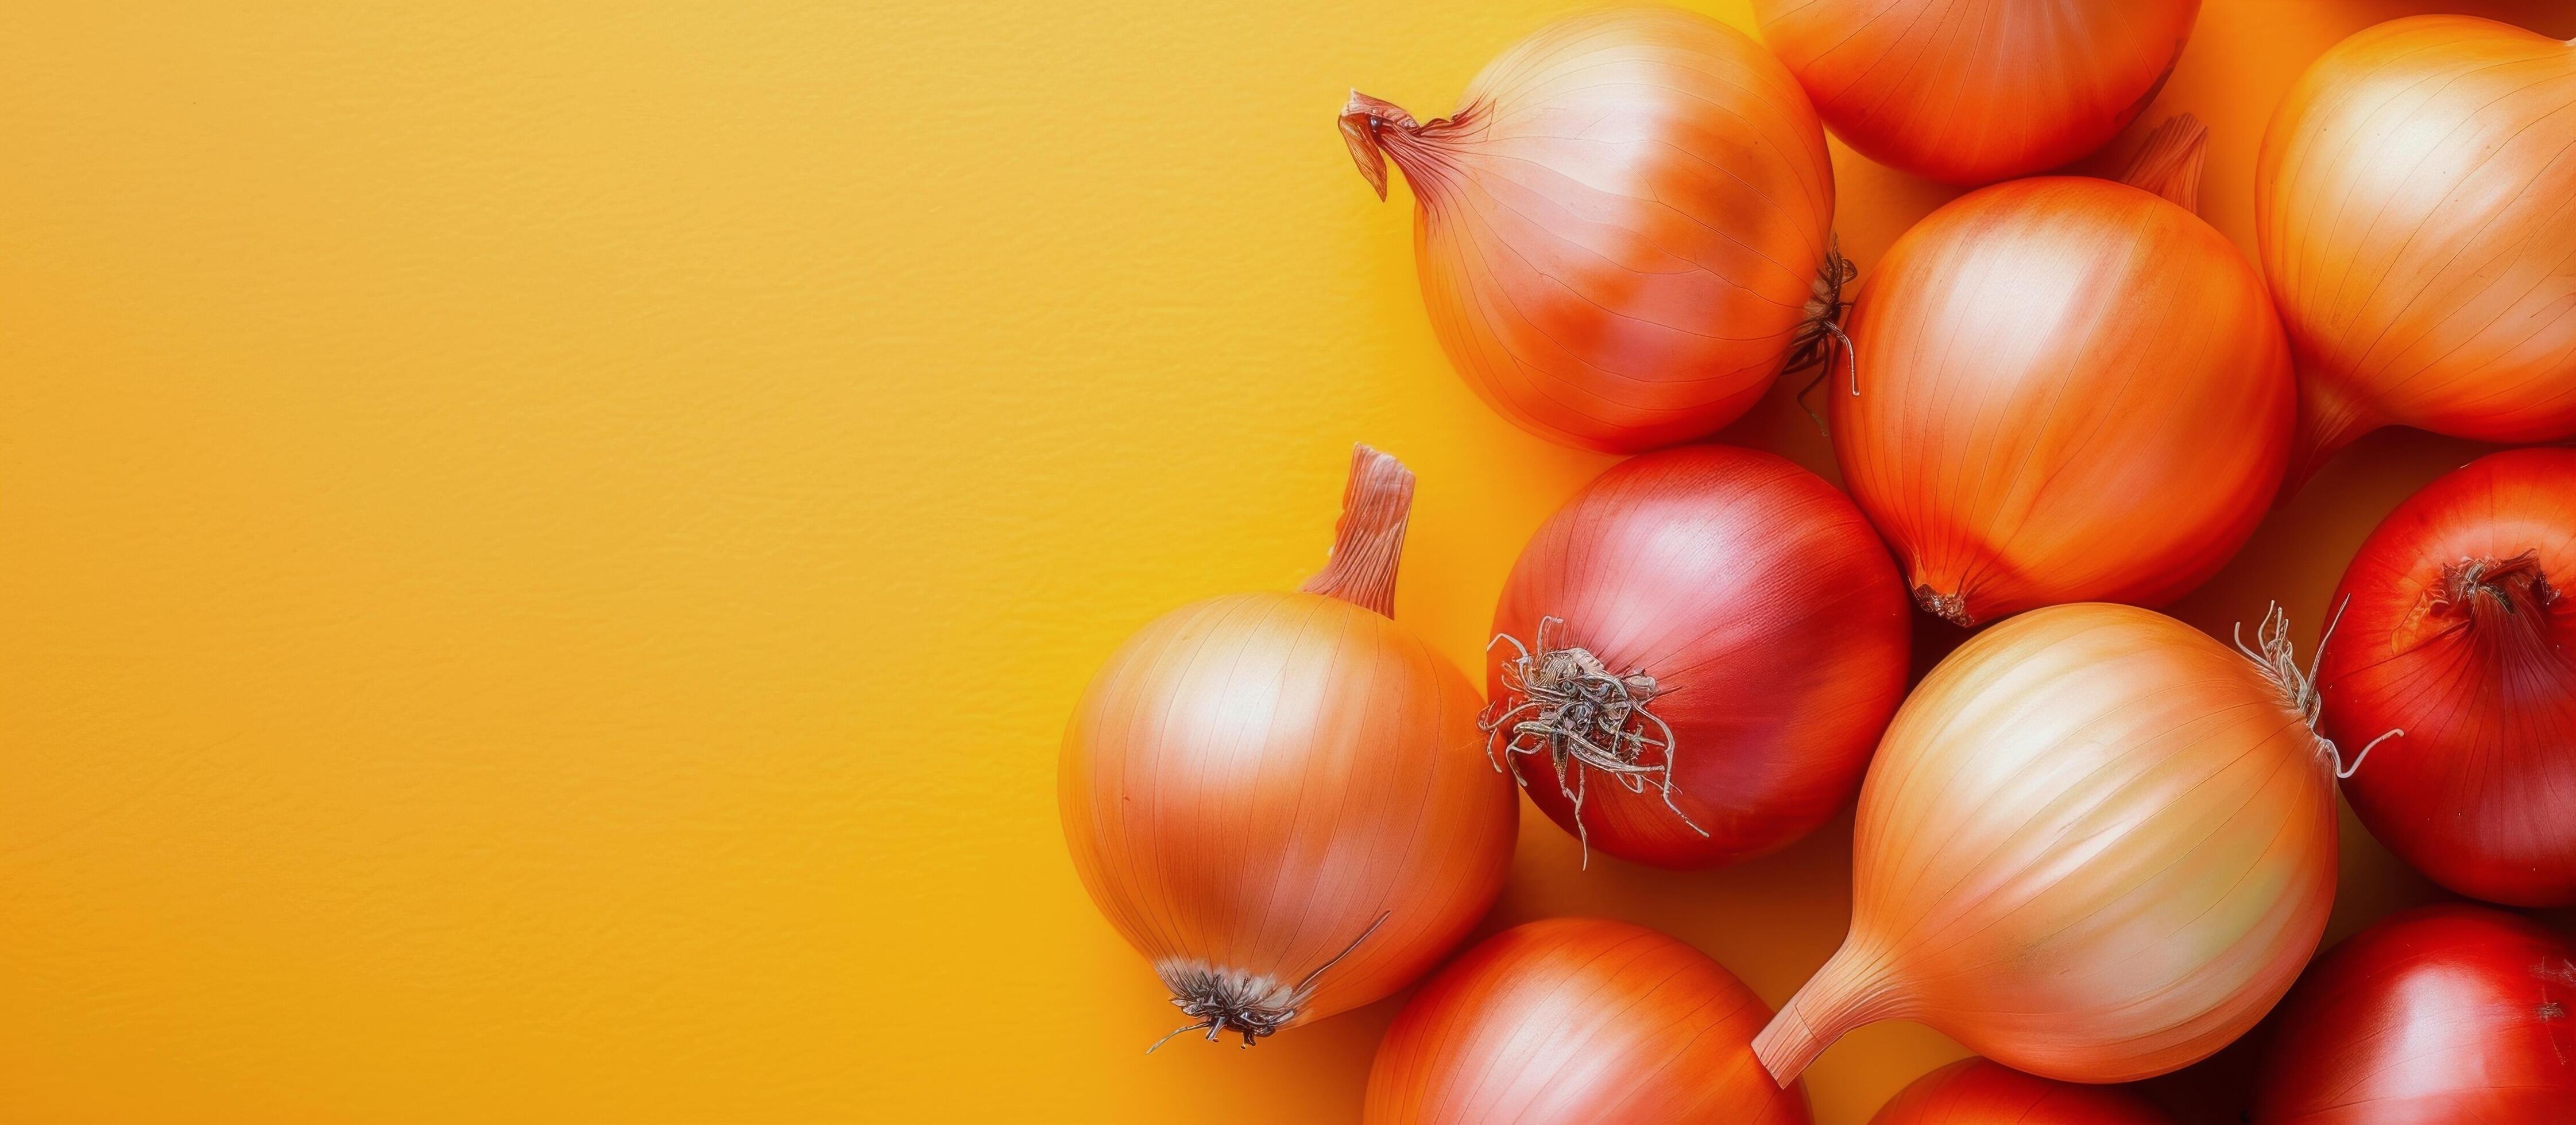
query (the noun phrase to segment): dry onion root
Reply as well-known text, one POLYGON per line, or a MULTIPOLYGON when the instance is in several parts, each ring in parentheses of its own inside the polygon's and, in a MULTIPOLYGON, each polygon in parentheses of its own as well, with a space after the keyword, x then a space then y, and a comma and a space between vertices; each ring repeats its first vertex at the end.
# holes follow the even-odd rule
POLYGON ((1466 934, 1499 894, 1516 832, 1514 791, 1486 762, 1475 722, 1480 703, 1464 676, 1423 641, 1389 619, 1414 479, 1392 456, 1358 448, 1330 562, 1301 592, 1233 594, 1177 609, 1140 629, 1093 679, 1067 730, 1059 770, 1060 811, 1078 872, 1102 913, 1149 961, 1188 1021, 1175 1033, 1238 1034, 1245 1043, 1379 999, 1417 978, 1466 934))

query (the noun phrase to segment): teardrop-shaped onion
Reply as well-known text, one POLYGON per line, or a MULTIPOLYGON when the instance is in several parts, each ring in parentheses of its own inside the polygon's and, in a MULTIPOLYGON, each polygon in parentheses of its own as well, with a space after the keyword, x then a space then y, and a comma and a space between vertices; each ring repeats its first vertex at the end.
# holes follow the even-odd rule
POLYGON ((1864 155, 1895 168, 1954 184, 1978 185, 2058 167, 2095 150, 2129 124, 2154 98, 2178 59, 2196 20, 2200 0, 1754 0, 1764 40, 1798 78, 1835 134, 1864 155))
POLYGON ((1494 409, 1522 427, 1559 443, 1625 453, 1702 437, 1738 417, 1765 392, 1794 348, 1836 309, 1841 259, 1828 263, 1834 184, 1822 130, 1798 85, 1770 54, 1741 33, 1697 14, 1666 8, 1627 8, 1577 15, 1549 25, 1510 48, 1476 76, 1453 115, 1422 124, 1394 105, 1355 93, 1339 121, 1354 160, 1383 197, 1388 158, 1404 171, 1416 197, 1416 262, 1433 329, 1460 375, 1494 409))
POLYGON ((1901 237, 1866 284, 1847 321, 1857 355, 1858 393, 1832 395, 1832 439, 1852 495, 1896 549, 1919 605, 1963 627, 2045 604, 2092 599, 2161 606, 2207 580, 2249 539, 2278 489, 2291 437, 2296 395, 2286 346, 2262 283, 2228 239, 2192 213, 2206 130, 2185 114, 2154 135, 2128 177, 2155 190, 2078 176, 2023 179, 1973 192, 1935 211, 1901 237))
POLYGON ((2380 921, 2321 956, 2285 1002, 2257 1081, 2254 1120, 2269 1125, 2556 1125, 2576 1119, 2576 950, 2567 938, 2516 915, 2454 902, 2421 908, 2380 921))
POLYGON ((1974 637, 1935 668, 1900 709, 1864 780, 1854 838, 1854 917, 1846 941, 1755 1042, 1772 1074, 1793 1079, 1833 1040, 1853 1028, 1892 1017, 1923 1021, 1994 1061, 2043 1076, 2078 1082, 2126 1081, 2164 1073, 2206 1057, 2251 1027, 2282 996, 2317 945, 2334 895, 2337 840, 2331 755, 2311 732, 2306 683, 2289 659, 2285 625, 2276 614, 2259 632, 2263 664, 2171 618, 2133 607, 2091 602, 2032 611, 1974 637))
POLYGON ((2559 42, 2509 25, 2465 16, 2433 15, 2398 19, 2357 32, 2317 59, 2286 95, 2269 126, 2257 167, 2257 230, 2265 269, 2299 362, 2302 400, 2297 480, 2356 437, 2390 423, 2486 441, 2524 443, 2576 434, 2576 163, 2576 42, 2559 42))
POLYGON ((2169 1118, 2132 1093, 2113 1087, 2060 1082, 2019 1072, 1982 1058, 1968 1058, 1928 1073, 1912 1082, 1873 1117, 1871 1125, 2171 1125, 2169 1118))
POLYGON ((1423 987, 1399 1015, 1379 1049, 1367 1086, 1366 1125, 1620 1125, 1805 1125, 1810 1119, 1804 1090, 1774 1085, 1748 1046, 1770 1011, 1755 994, 1715 960, 1657 931, 1613 921, 1561 917, 1522 925, 1479 944, 1423 987))
POLYGON ((1615 465, 1567 502, 1534 536, 1514 567, 1496 611, 1489 677, 1488 744, 1551 819, 1613 855, 1668 867, 1709 867, 1780 847, 1812 831, 1848 800, 1907 683, 1911 612, 1885 548, 1860 512, 1826 481, 1783 458, 1745 448, 1704 445, 1653 453, 1615 465))
POLYGON ((1195 1030, 1253 1039, 1374 1001, 1415 980, 1461 939, 1498 896, 1516 833, 1517 797, 1487 760, 1474 719, 1481 703, 1461 672, 1388 616, 1414 480, 1392 457, 1359 448, 1330 562, 1303 590, 1217 597, 1167 613, 1137 632, 1094 678, 1069 724, 1059 766, 1060 812, 1076 866, 1096 905, 1149 961, 1195 1030))
POLYGON ((2358 550, 2334 598, 2345 610, 2319 672, 2326 732, 2347 744, 2371 741, 2392 730, 2345 786, 2354 811, 2377 838, 2415 867, 2458 893, 2520 906, 2576 905, 2576 594, 2576 450, 2534 448, 2489 455, 2435 481, 2392 512, 2358 550))

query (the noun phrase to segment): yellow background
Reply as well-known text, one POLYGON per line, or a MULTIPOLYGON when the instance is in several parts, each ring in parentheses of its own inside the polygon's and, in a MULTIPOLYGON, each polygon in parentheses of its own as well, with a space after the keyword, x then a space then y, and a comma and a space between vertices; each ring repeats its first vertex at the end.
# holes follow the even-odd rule
MULTIPOLYGON (((1331 120, 1351 84, 1433 116, 1496 50, 1568 4, 1475 0, 1421 4, 500 3, 138 5, 89 1, 15 5, 0 47, 0 1121, 1330 1121, 1350 1118, 1388 1003, 1242 1051, 1189 1042, 1141 1053, 1176 1017, 1073 880, 1053 810, 1055 736, 1086 675, 1122 636, 1160 610, 1214 592, 1291 585, 1321 560, 1349 443, 1363 438, 1406 457, 1423 481, 1398 615, 1468 664, 1519 541, 1605 458, 1547 447, 1494 419, 1450 375, 1426 329, 1410 267, 1410 195, 1377 203, 1345 158, 1331 120)), ((1721 873, 1575 872, 1572 842, 1532 815, 1498 925, 1555 912, 1604 912, 1663 926, 1714 953, 1775 1003, 1828 953, 1844 925, 1848 819, 1783 855, 1721 873)), ((2270 107, 2299 67, 2339 36, 2415 4, 2215 0, 2153 118, 2188 107, 2213 125, 2206 214, 2250 245, 2250 164, 2270 107)), ((2309 634, 2348 552, 2382 511, 2473 448, 2393 433, 2349 453, 2182 613, 2214 629, 2283 597, 2309 634)), ((1956 1047, 1924 1029, 1890 1024, 1856 1034, 1810 1073, 1820 1121, 1849 1124, 1956 1047)), ((1843 237, 1865 270, 1908 223, 1952 194, 1838 151, 1843 237)), ((2430 892, 2348 824, 2338 932, 2430 892)), ((1824 445, 1778 392, 1732 434, 1830 469, 1824 445)), ((2576 30, 2561 2, 2461 2, 2563 37, 2576 30)))

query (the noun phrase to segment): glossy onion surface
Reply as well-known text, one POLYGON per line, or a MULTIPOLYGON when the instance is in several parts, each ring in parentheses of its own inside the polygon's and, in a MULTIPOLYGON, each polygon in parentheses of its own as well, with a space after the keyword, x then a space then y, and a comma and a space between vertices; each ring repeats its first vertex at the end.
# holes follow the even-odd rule
POLYGON ((2143 189, 2091 178, 2051 177, 2010 182, 1971 193, 1937 210, 1901 237, 1865 284, 1848 322, 1857 352, 1859 394, 1831 395, 1832 437, 1850 492, 1895 547, 1919 604, 1956 624, 1975 624, 2041 605, 2092 599, 2161 606, 2207 580, 2245 543, 2271 504, 2287 461, 2296 400, 2288 352, 2261 281, 2227 239, 2184 207, 2143 189))
POLYGON ((1809 302, 1826 262, 1834 193, 1824 136, 1803 91, 1771 55, 1743 34, 1700 15, 1667 8, 1625 8, 1573 16, 1545 27, 1506 51, 1474 78, 1453 116, 1420 124, 1396 106, 1355 94, 1341 121, 1354 158, 1383 195, 1387 158, 1401 168, 1415 195, 1416 260, 1431 325, 1457 371, 1486 403, 1523 428, 1563 444, 1626 453, 1704 436, 1740 416, 1769 387, 1814 311, 1809 302))
POLYGON ((1458 942, 1498 896, 1515 838, 1518 799, 1486 759, 1474 718, 1481 703, 1465 677, 1421 639, 1387 617, 1413 480, 1392 458, 1361 449, 1330 566, 1302 591, 1234 594, 1182 607, 1148 624, 1121 647, 1089 685, 1067 730, 1059 768, 1060 813, 1076 867, 1096 904, 1171 990, 1186 1027, 1250 1040, 1377 1000, 1417 978, 1458 942))
POLYGON ((2250 1028, 2288 988, 2320 940, 2336 878, 2336 810, 2331 772, 2291 694, 2256 662, 2180 622, 2140 608, 2094 603, 2039 609, 1978 634, 1934 669, 1899 710, 1863 784, 1855 833, 1853 926, 1842 947, 1788 1003, 1755 1045, 1775 1074, 1791 1078, 1841 1033, 1886 1018, 1925 1022, 1988 1058, 2042 1076, 2082 1082, 2126 1081, 2163 1073, 2202 1059, 2250 1028))
POLYGON ((2153 99, 2185 46, 2200 7, 2199 0, 1755 0, 1763 39, 1799 79, 1826 123, 1850 146, 1882 164, 1952 184, 1979 185, 2057 167, 2095 150, 2129 124, 2153 99))
POLYGON ((1693 948, 1653 930, 1615 921, 1560 918, 1529 923, 1497 935, 1460 957, 1414 996, 1389 1030, 1370 1074, 1364 1121, 1376 1125, 1806 1125, 1810 1118, 1803 1089, 1776 1086, 1747 1045, 1770 1013, 1759 998, 1721 965, 1693 948))
POLYGON ((1488 692, 1494 751, 1506 755, 1536 805, 1567 830, 1619 857, 1670 867, 1709 866, 1780 847, 1816 828, 1852 795, 1881 732, 1905 693, 1911 612, 1888 552, 1856 506, 1823 479, 1774 454, 1732 447, 1695 446, 1641 456, 1615 466, 1578 493, 1537 532, 1514 566, 1496 613, 1488 692))
POLYGON ((1968 1058, 1928 1073, 1912 1082, 1873 1117, 1870 1125, 2171 1125, 2170 1119, 2135 1095, 2114 1087, 2059 1082, 2019 1072, 1981 1058, 1968 1058))
POLYGON ((2353 936, 2318 960, 2285 1004, 2258 1081, 2254 1120, 2265 1125, 2556 1125, 2576 1119, 2576 957, 2567 938, 2522 918, 2471 904, 2429 906, 2390 917, 2353 936))
POLYGON ((2319 57, 2284 97, 2265 138, 2257 170, 2257 226, 2264 266, 2300 364, 2302 408, 2298 477, 2360 434, 2391 423, 2492 442, 2529 442, 2576 434, 2576 47, 2491 20, 2445 15, 2401 18, 2360 31, 2319 57))
POLYGON ((2487 456, 2432 483, 2393 511, 2356 553, 2334 598, 2347 608, 2320 669, 2326 731, 2344 745, 2360 746, 2391 730, 2344 786, 2357 815, 2389 849, 2453 891, 2515 906, 2576 904, 2576 595, 2576 450, 2534 448, 2487 456))

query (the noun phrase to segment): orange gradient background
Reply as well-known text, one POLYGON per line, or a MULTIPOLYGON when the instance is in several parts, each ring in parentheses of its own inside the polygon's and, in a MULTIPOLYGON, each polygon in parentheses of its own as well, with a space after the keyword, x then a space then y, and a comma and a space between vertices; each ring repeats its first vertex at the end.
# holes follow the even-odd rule
MULTIPOLYGON (((1162 610, 1218 592, 1289 588, 1321 563, 1353 440, 1402 455, 1422 480, 1397 616, 1469 667, 1518 544, 1607 458, 1541 444, 1493 416, 1447 370, 1419 305, 1406 203, 1380 204, 1351 167, 1331 119, 1353 84, 1429 115, 1561 3, 1310 4, 672 3, 146 5, 35 0, 0 43, 0 751, 0 1120, 56 1122, 1349 1121, 1391 1001, 1241 1051, 1188 1042, 1143 1054, 1177 1015, 1076 883, 1054 812, 1056 741, 1083 682, 1124 636, 1162 610)), ((1595 859, 1533 813, 1493 928, 1553 914, 1605 914, 1659 927, 1714 955, 1775 1005, 1832 951, 1848 915, 1849 813, 1797 847, 1739 868, 1682 876, 1595 859)), ((2250 251, 2253 160, 2270 109, 2304 63, 2353 29, 2435 5, 2384 0, 2212 0, 2158 104, 2089 167, 2111 167, 2147 125, 2187 108, 2212 126, 2204 214, 2250 251)), ((2479 446, 2389 431, 2348 451, 2179 614, 2214 633, 2281 598, 2310 639, 2342 564, 2380 514, 2479 446)), ((1905 1082, 1961 1052, 1925 1028, 1888 1023, 1852 1035, 1809 1072, 1820 1122, 1855 1125, 1905 1082)), ((1863 270, 1950 189, 1876 167, 1836 144, 1840 236, 1863 270)), ((2346 819, 2333 937, 2436 893, 2346 819)), ((1827 444, 1779 388, 1726 436, 1831 471, 1827 444)), ((2461 0, 2440 6, 2576 36, 2562 0, 2461 0)), ((2222 1114, 2239 1050, 2156 1091, 2222 1114)), ((1745 3, 1701 7, 1750 28, 1745 3)))

